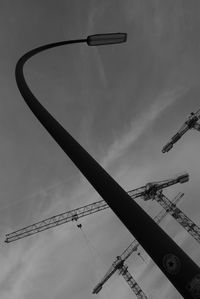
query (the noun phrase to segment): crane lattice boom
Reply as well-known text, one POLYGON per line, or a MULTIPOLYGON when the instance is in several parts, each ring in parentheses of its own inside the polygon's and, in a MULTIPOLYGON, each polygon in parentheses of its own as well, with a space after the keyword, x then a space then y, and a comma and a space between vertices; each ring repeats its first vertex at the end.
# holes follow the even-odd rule
MULTIPOLYGON (((66 223, 96 212, 109 208, 108 204, 104 200, 100 200, 102 201, 95 202, 82 207, 53 216, 46 219, 33 224, 8 234, 6 234, 6 238, 5 242, 8 243, 15 241, 40 232, 66 223)), ((141 196, 148 201, 151 197, 155 197, 157 191, 158 191, 178 183, 186 183, 189 179, 189 174, 185 173, 175 177, 172 179, 165 180, 152 183, 149 183, 142 187, 132 190, 128 191, 128 193, 133 199, 141 196)))
POLYGON ((144 186, 137 189, 131 190, 128 193, 133 199, 139 197, 146 201, 146 200, 155 199, 157 192, 163 189, 171 186, 178 183, 182 183, 180 184, 187 182, 189 179, 189 175, 188 173, 184 173, 182 174, 177 176, 172 179, 165 180, 157 182, 153 182, 149 183, 144 186))
POLYGON ((188 217, 177 207, 173 206, 175 207, 173 209, 168 207, 169 205, 170 200, 163 194, 161 193, 156 199, 159 204, 178 222, 199 244, 200 242, 200 227, 198 226, 188 217))
POLYGON ((128 266, 124 265, 122 265, 121 269, 117 270, 119 271, 119 274, 121 274, 137 297, 137 298, 142 299, 148 299, 148 297, 146 295, 135 280, 132 276, 128 270, 128 266))
POLYGON ((188 130, 193 129, 197 129, 195 130, 200 131, 200 125, 198 122, 198 121, 200 118, 200 108, 198 111, 194 113, 192 112, 182 126, 179 130, 170 140, 163 148, 162 151, 163 153, 167 152, 172 149, 173 146, 188 130))
POLYGON ((59 214, 28 226, 13 232, 9 234, 6 234, 6 238, 5 242, 7 243, 12 242, 17 240, 40 232, 51 228, 68 222, 77 220, 77 219, 105 209, 110 208, 104 200, 100 200, 102 201, 95 202, 79 208, 59 214))
MULTIPOLYGON (((97 294, 102 288, 105 283, 117 270, 121 268, 125 260, 129 258, 131 254, 135 251, 137 251, 139 244, 137 240, 135 238, 132 243, 124 250, 122 254, 115 259, 110 268, 105 275, 101 281, 97 284, 93 290, 93 293, 97 294)), ((172 202, 170 201, 164 206, 167 206, 170 210, 170 208, 173 209, 175 208, 177 203, 180 201, 184 194, 182 193, 178 193, 178 195, 174 198, 172 202)), ((163 209, 153 218, 155 222, 159 224, 162 220, 167 214, 167 211, 163 209)))

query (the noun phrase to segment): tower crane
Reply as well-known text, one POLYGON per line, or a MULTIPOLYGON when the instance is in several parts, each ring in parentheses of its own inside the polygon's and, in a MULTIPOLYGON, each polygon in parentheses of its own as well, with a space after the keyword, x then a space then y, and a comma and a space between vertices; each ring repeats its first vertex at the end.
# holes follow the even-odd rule
POLYGON ((141 197, 144 201, 151 200, 155 200, 179 223, 180 223, 183 228, 199 243, 200 243, 200 227, 199 227, 177 207, 176 208, 175 210, 170 209, 168 211, 168 207, 171 203, 171 201, 163 194, 163 190, 158 188, 158 187, 157 183, 148 183, 146 186, 146 190, 141 197))
POLYGON ((196 129, 194 130, 200 131, 200 123, 198 123, 198 121, 200 118, 200 109, 195 112, 195 113, 193 112, 189 115, 187 119, 179 130, 170 140, 163 148, 162 151, 163 153, 167 152, 172 149, 173 145, 189 130, 192 129, 196 129))
MULTIPOLYGON (((144 299, 148 297, 146 296, 128 270, 128 266, 124 263, 138 248, 140 244, 138 243, 136 239, 134 239, 130 245, 124 250, 120 256, 117 256, 112 265, 103 278, 95 287, 93 290, 94 295, 95 294, 99 293, 103 286, 113 274, 117 271, 122 275, 128 283, 132 290, 138 298, 144 299)), ((172 202, 170 201, 166 204, 168 208, 168 210, 173 210, 176 208, 176 204, 180 201, 184 194, 182 193, 178 193, 178 195, 174 198, 172 202)), ((168 212, 163 209, 153 218, 156 223, 159 224, 167 214, 168 212)))
MULTIPOLYGON (((40 232, 57 226, 77 219, 96 212, 102 210, 109 208, 108 204, 104 200, 100 200, 102 201, 95 202, 82 207, 53 216, 46 219, 20 229, 6 235, 5 243, 9 243, 15 241, 40 232)), ((182 175, 177 175, 173 178, 152 183, 149 183, 142 187, 132 190, 128 191, 129 196, 134 199, 140 197, 141 197, 145 200, 149 200, 151 197, 156 198, 156 192, 163 189, 178 183, 186 183, 189 179, 189 174, 183 173, 182 175)))
MULTIPOLYGON (((183 194, 179 194, 172 203, 162 192, 163 188, 168 187, 177 183, 186 183, 189 179, 189 175, 186 172, 171 179, 150 183, 149 183, 142 187, 127 192, 133 198, 141 197, 145 200, 156 200, 164 208, 154 219, 155 223, 160 223, 163 218, 169 213, 170 214, 198 241, 200 240, 200 228, 187 217, 181 210, 176 207, 177 202, 182 198, 183 194)), ((102 200, 97 202, 54 216, 14 232, 6 235, 6 242, 8 243, 56 226, 63 224, 67 222, 77 220, 80 218, 105 209, 109 208, 105 201, 102 200)), ((105 276, 99 284, 94 288, 93 293, 98 293, 101 289, 104 283, 118 270, 119 272, 127 282, 137 297, 137 298, 146 299, 147 297, 130 273, 127 266, 123 262, 135 251, 137 251, 139 244, 135 239, 122 254, 118 256, 105 276)))
MULTIPOLYGON (((164 209, 155 217, 154 216, 154 220, 158 225, 168 212, 169 213, 199 244, 200 242, 200 227, 198 226, 188 217, 176 206, 177 202, 182 198, 183 194, 178 194, 176 198, 172 202, 164 195, 161 189, 158 192, 152 183, 148 184, 147 193, 142 195, 145 200, 155 199, 164 209)), ((101 281, 101 282, 97 284, 95 288, 93 289, 93 293, 97 294, 102 288, 104 284, 113 274, 123 266, 127 267, 124 262, 132 253, 138 249, 139 244, 135 239, 129 246, 121 255, 117 257, 108 271, 101 281)))

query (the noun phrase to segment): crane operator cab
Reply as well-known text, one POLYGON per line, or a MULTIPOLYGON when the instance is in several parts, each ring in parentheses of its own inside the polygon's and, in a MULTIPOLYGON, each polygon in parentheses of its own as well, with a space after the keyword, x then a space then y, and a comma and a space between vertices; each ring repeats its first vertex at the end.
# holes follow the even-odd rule
POLYGON ((117 260, 116 265, 115 265, 117 269, 120 269, 123 265, 124 262, 120 256, 117 256, 116 258, 117 260))
POLYGON ((188 118, 186 122, 185 123, 188 127, 189 129, 193 128, 198 119, 198 117, 194 114, 196 113, 192 112, 191 113, 188 118))
POLYGON ((155 197, 157 194, 157 185, 154 183, 148 183, 146 186, 145 191, 143 196, 143 200, 146 201, 152 199, 152 200, 156 198, 155 197))

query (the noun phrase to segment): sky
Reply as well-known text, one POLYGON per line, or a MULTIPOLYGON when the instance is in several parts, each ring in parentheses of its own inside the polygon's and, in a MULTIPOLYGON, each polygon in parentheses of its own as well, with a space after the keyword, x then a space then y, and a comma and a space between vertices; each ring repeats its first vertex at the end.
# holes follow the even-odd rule
MULTIPOLYGON (((106 47, 89 47, 85 44, 68 46, 42 53, 28 62, 25 68, 25 74, 28 84, 35 95, 56 118, 81 144, 117 181, 127 191, 142 186, 148 182, 167 179, 186 171, 191 175, 188 183, 172 187, 164 193, 171 199, 179 192, 186 193, 179 205, 180 209, 198 225, 200 214, 199 191, 200 164, 199 155, 200 142, 199 133, 195 131, 187 132, 168 154, 161 153, 162 147, 181 126, 190 112, 199 109, 200 85, 200 38, 200 2, 193 0, 126 0, 122 1, 86 0, 48 0, 23 0, 11 1, 0 1, 0 193, 0 298, 5 299, 39 299, 120 298, 129 299, 135 296, 123 278, 116 274, 106 283, 99 295, 92 295, 92 289, 101 279, 117 256, 132 242, 133 237, 110 209, 89 216, 80 220, 83 231, 77 228, 75 223, 70 223, 9 244, 4 244, 5 234, 48 217, 101 200, 96 192, 35 118, 24 102, 17 88, 14 75, 15 66, 19 58, 27 51, 41 45, 62 40, 85 38, 89 34, 113 32, 128 32, 128 43, 106 47)), ((127 262, 130 272, 150 299, 180 299, 180 295, 151 260, 142 247, 140 250, 145 262, 136 255, 132 255, 127 262)), ((200 266, 200 255, 197 242, 189 235, 168 215, 161 226, 195 262, 200 266)), ((137 201, 152 218, 161 210, 157 203, 147 202, 137 201)))

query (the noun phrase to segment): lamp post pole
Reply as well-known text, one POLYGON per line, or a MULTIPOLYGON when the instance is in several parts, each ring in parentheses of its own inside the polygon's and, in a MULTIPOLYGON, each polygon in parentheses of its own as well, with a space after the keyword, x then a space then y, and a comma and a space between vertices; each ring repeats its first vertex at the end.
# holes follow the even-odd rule
POLYGON ((59 123, 40 103, 33 94, 26 83, 23 72, 23 67, 27 60, 33 56, 43 51, 53 48, 66 45, 80 43, 86 43, 91 46, 104 45, 115 43, 121 43, 126 41, 126 34, 120 33, 114 33, 112 34, 103 34, 93 35, 85 39, 66 41, 45 45, 32 50, 21 57, 17 63, 15 72, 17 84, 21 94, 26 103, 37 118, 53 138, 73 162, 119 218, 131 233, 143 247, 157 265, 183 297, 189 299, 200 299, 200 269, 184 251, 155 223, 151 218, 119 185, 98 163, 59 123))

